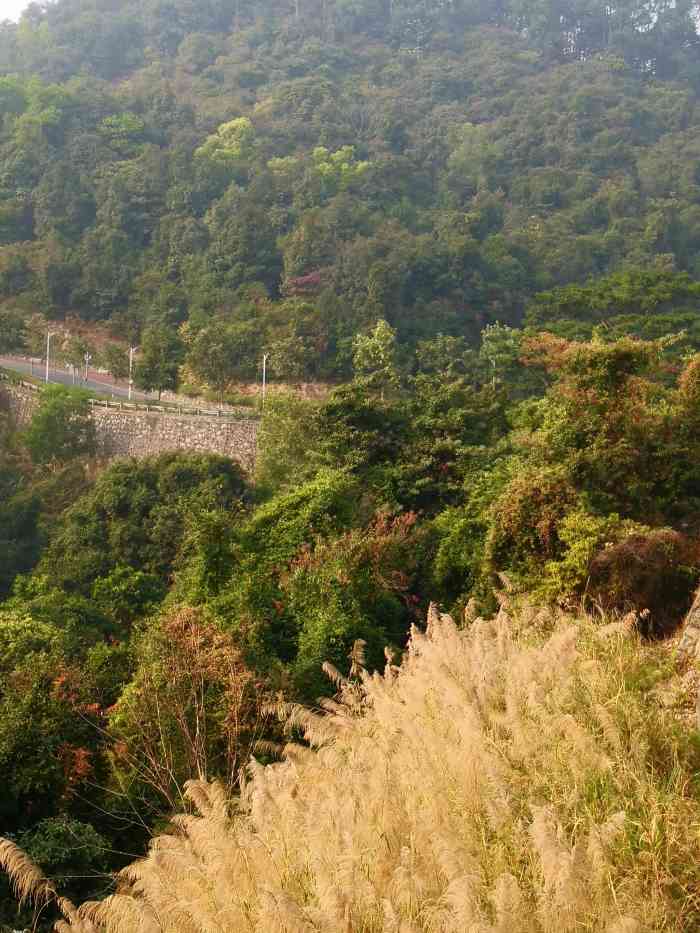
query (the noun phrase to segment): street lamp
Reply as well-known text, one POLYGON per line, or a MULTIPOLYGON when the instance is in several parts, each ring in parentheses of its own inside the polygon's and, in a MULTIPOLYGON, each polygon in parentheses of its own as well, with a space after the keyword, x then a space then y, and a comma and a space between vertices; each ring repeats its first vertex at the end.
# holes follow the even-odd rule
POLYGON ((84 356, 85 368, 85 375, 84 379, 87 384, 89 373, 89 364, 91 361, 92 357, 90 353, 86 352, 84 356))
POLYGON ((270 355, 266 353, 263 354, 262 383, 262 409, 265 405, 266 391, 267 378, 266 380, 267 370, 267 361, 270 355))
POLYGON ((133 372, 133 360, 134 354, 138 351, 139 347, 135 347, 131 346, 129 350, 129 377, 128 396, 128 400, 131 401, 132 396, 133 380, 132 376, 133 372))
POLYGON ((53 332, 47 331, 46 356, 45 378, 45 382, 49 384, 50 354, 50 346, 51 338, 56 334, 53 332))

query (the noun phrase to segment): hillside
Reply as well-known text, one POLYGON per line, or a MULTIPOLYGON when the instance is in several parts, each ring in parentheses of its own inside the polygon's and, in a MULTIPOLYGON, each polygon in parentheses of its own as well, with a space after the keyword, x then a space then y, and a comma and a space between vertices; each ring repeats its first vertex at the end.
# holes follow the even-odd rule
MULTIPOLYGON (((609 4, 556 0, 390 0, 299 0, 288 6, 227 0, 54 0, 0 28, 0 354, 24 353, 79 372, 98 366, 145 391, 173 390, 256 407, 257 452, 251 468, 197 449, 105 462, 87 392, 58 385, 42 386, 26 425, 15 420, 3 379, 0 396, 0 861, 31 900, 20 906, 0 871, 0 930, 80 930, 446 933, 451 931, 687 931, 700 925, 700 884, 695 855, 698 819, 698 657, 678 656, 676 637, 700 584, 700 62, 696 5, 679 0, 609 4), (261 382, 262 366, 275 391, 243 396, 241 384, 261 382)), ((142 437, 150 442, 155 426, 144 412, 142 437)))
POLYGON ((0 26, 0 243, 0 289, 5 343, 21 342, 21 318, 37 310, 56 320, 74 312, 89 321, 109 320, 115 337, 136 342, 144 326, 164 323, 179 334, 196 361, 192 345, 213 322, 223 326, 239 379, 255 378, 263 351, 269 354, 269 376, 285 381, 349 377, 352 337, 382 317, 394 327, 406 352, 437 334, 464 336, 474 345, 487 323, 520 323, 529 298, 541 291, 625 268, 634 276, 655 261, 699 277, 700 183, 698 39, 689 2, 575 5, 546 0, 445 3, 304 2, 247 6, 227 0, 119 3, 103 0, 59 0, 44 7, 32 4, 20 23, 0 26))

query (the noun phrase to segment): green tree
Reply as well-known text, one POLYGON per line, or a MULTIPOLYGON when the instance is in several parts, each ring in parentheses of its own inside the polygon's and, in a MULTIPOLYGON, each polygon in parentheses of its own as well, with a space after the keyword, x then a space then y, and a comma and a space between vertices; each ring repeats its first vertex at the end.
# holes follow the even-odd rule
POLYGON ((164 390, 174 391, 178 387, 179 375, 179 367, 182 360, 182 344, 176 334, 166 324, 153 324, 144 330, 137 364, 135 368, 134 377, 135 384, 146 391, 157 391, 159 400, 164 390))
POLYGON ((17 352, 23 349, 24 339, 24 318, 20 310, 14 307, 0 307, 0 353, 10 353, 17 352))
POLYGON ((397 364, 396 333, 385 320, 379 320, 369 334, 358 334, 353 343, 353 360, 356 376, 362 383, 378 393, 384 399, 385 393, 398 387, 400 381, 397 364))
POLYGON ((255 342, 256 331, 254 325, 244 322, 226 322, 222 320, 215 320, 200 330, 192 339, 187 350, 186 363, 198 380, 207 385, 216 393, 219 403, 223 402, 224 395, 242 375, 255 371, 255 342))
POLYGON ((109 343, 105 345, 100 354, 100 358, 102 363, 115 380, 121 380, 125 378, 129 375, 129 354, 123 347, 115 343, 109 343))
POLYGON ((91 347, 86 339, 78 335, 71 335, 61 344, 60 353, 63 358, 72 368, 80 373, 86 365, 85 361, 87 356, 90 360, 92 357, 91 347))
POLYGON ((317 413, 318 403, 300 398, 295 394, 272 394, 266 403, 257 439, 256 478, 258 486, 266 491, 280 492, 311 478, 315 468, 315 462, 320 439, 317 413))
POLYGON ((116 619, 135 614, 139 600, 145 606, 152 598, 154 579, 161 588, 171 581, 183 543, 189 514, 201 509, 234 510, 247 492, 242 470, 225 457, 187 453, 171 453, 138 461, 115 462, 99 476, 93 488, 67 509, 58 522, 39 572, 50 574, 56 585, 68 591, 94 597, 116 619))
POLYGON ((78 458, 93 456, 97 451, 95 426, 88 397, 84 394, 61 386, 49 385, 41 390, 39 405, 22 437, 34 463, 41 465, 61 465, 78 458))
POLYGON ((24 330, 24 345, 27 351, 31 356, 38 357, 45 357, 47 340, 47 333, 50 329, 49 323, 43 315, 35 312, 25 321, 24 330))

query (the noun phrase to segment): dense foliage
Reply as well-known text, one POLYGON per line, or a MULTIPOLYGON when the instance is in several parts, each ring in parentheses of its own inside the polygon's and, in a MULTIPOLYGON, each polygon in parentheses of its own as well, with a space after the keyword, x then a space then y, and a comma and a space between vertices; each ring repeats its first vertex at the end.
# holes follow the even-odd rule
MULTIPOLYGON (((0 353, 43 354, 49 326, 55 357, 78 375, 96 357, 111 373, 149 391, 206 388, 220 404, 265 365, 273 382, 329 382, 308 392, 267 393, 253 477, 225 458, 193 452, 102 463, 85 395, 55 386, 43 391, 29 425, 15 424, 0 382, 0 767, 7 780, 0 808, 1 827, 76 900, 112 891, 113 871, 144 850, 145 838, 184 802, 186 781, 215 779, 237 794, 241 763, 275 758, 282 737, 273 705, 299 727, 299 701, 339 710, 326 674, 398 663, 433 599, 467 623, 514 592, 566 612, 578 607, 627 616, 648 639, 664 636, 679 624, 700 576, 700 183, 698 42, 694 5, 684 2, 560 3, 555 0, 436 3, 298 0, 290 9, 267 3, 55 0, 0 28, 0 353)), ((658 748, 689 755, 691 743, 670 738, 648 753, 671 769, 658 748)), ((0 925, 26 922, 0 890, 0 925)), ((649 891, 651 916, 686 916, 649 891)), ((597 777, 585 792, 599 805, 597 777)))
MULTIPOLYGON (((697 96, 700 86, 694 5, 687 1, 570 4, 558 0, 361 3, 300 1, 289 7, 264 0, 251 7, 222 0, 112 3, 107 0, 62 0, 28 7, 20 22, 0 27, 0 345, 21 345, 21 322, 38 310, 56 320, 76 313, 87 321, 107 321, 119 340, 144 343, 139 382, 149 389, 171 388, 186 354, 190 376, 221 395, 234 380, 255 378, 264 351, 271 377, 291 381, 349 376, 353 335, 383 318, 396 330, 403 353, 439 333, 476 339, 485 325, 498 320, 516 324, 532 294, 624 267, 643 268, 658 256, 696 277, 700 208, 697 96)), ((682 278, 669 290, 694 312, 698 297, 682 278)), ((106 363, 124 372, 123 357, 106 363)))
MULTIPOLYGON (((13 590, 0 609, 0 635, 5 641, 0 682, 0 762, 13 776, 3 805, 5 825, 31 847, 68 824, 104 840, 102 865, 119 865, 119 853, 141 847, 144 831, 183 802, 185 782, 194 777, 219 778, 235 791, 239 764, 256 748, 259 754, 278 736, 268 713, 271 697, 309 702, 330 691, 323 664, 382 667, 387 656, 398 657, 432 597, 460 613, 474 602, 489 611, 500 587, 529 593, 543 603, 634 613, 640 632, 655 637, 673 629, 683 617, 700 573, 700 498, 698 413, 700 359, 682 335, 647 341, 631 336, 579 339, 498 326, 485 330, 478 352, 452 337, 420 343, 414 366, 402 365, 393 329, 382 322, 354 343, 355 378, 318 403, 284 396, 270 398, 261 429, 257 477, 247 479, 224 457, 179 453, 98 468, 75 449, 73 461, 58 463, 26 456, 33 430, 15 432, 8 423, 4 444, 8 554, 5 588, 13 590), (50 492, 57 481, 64 488, 60 504, 50 492)), ((45 393, 31 425, 44 424, 57 403, 81 405, 81 395, 45 393)), ((66 890, 82 896, 91 890, 68 883, 66 890)), ((57 436, 70 431, 70 422, 58 421, 57 436)))

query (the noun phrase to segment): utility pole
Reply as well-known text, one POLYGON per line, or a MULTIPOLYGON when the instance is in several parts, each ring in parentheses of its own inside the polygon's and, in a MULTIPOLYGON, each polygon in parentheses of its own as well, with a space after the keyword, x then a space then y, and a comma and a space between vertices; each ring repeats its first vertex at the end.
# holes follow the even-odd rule
POLYGON ((134 354, 140 348, 136 347, 130 346, 129 353, 129 378, 128 395, 128 399, 130 402, 132 397, 133 379, 133 360, 134 354))
POLYGON ((267 372, 267 361, 270 355, 266 353, 263 356, 262 384, 262 407, 264 410, 266 396, 267 372))
POLYGON ((47 331, 46 356, 45 378, 45 382, 49 384, 50 356, 50 346, 51 338, 55 335, 53 332, 47 331))

